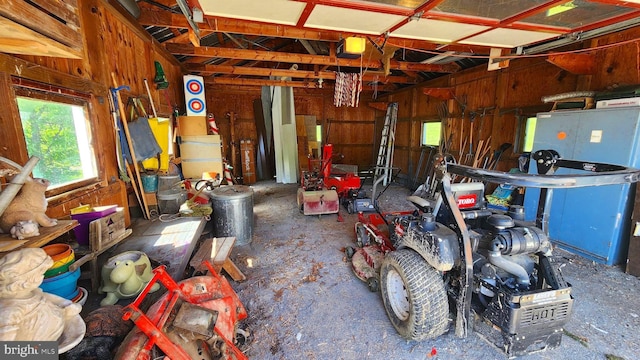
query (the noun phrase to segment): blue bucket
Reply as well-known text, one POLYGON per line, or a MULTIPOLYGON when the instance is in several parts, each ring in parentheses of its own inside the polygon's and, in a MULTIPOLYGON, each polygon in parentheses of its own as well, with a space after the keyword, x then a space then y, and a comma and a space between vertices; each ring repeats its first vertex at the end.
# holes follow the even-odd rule
POLYGON ((43 280, 43 281, 40 287, 43 291, 71 300, 78 295, 77 281, 80 276, 80 268, 79 268, 72 272, 66 272, 43 280))
POLYGON ((143 189, 145 193, 155 193, 158 189, 158 175, 156 174, 142 174, 141 177, 141 181, 143 189))

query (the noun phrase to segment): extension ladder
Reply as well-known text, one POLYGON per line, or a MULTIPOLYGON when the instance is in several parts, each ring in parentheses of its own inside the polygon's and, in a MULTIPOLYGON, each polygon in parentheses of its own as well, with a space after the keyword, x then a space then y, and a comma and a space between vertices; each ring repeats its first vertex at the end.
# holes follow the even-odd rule
POLYGON ((385 187, 389 181, 390 183, 392 173, 391 169, 393 165, 393 157, 395 138, 395 133, 397 120, 398 104, 396 101, 388 104, 382 133, 378 155, 376 163, 375 176, 376 180, 380 176, 384 177, 383 184, 385 187))

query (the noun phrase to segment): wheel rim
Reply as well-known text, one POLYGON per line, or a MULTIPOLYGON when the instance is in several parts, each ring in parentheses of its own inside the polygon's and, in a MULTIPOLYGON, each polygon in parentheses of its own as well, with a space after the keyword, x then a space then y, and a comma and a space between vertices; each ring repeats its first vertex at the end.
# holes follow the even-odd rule
POLYGON ((407 291, 401 276, 395 269, 390 269, 387 275, 386 284, 386 291, 387 289, 389 303, 396 317, 403 321, 407 320, 409 316, 410 305, 407 291))

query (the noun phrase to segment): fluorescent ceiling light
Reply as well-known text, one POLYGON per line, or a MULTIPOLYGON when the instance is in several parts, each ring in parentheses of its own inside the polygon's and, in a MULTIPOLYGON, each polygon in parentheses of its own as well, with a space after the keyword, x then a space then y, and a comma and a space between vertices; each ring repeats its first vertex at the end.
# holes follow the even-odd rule
POLYGON ((558 5, 548 9, 547 12, 546 16, 549 17, 563 13, 563 12, 571 10, 577 7, 572 1, 566 3, 558 5))

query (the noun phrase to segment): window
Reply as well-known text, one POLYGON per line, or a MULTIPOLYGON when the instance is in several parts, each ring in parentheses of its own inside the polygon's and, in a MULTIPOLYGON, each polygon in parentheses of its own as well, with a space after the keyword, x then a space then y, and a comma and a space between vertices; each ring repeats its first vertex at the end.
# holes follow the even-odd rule
POLYGON ((422 122, 421 142, 421 146, 430 145, 437 146, 440 144, 441 130, 441 121, 435 122, 422 122))
POLYGON ((530 117, 526 119, 524 138, 522 149, 523 152, 531 152, 533 148, 534 137, 535 133, 537 118, 535 117, 530 117))
POLYGON ((36 91, 23 88, 16 88, 16 97, 25 140, 29 156, 37 156, 40 160, 33 171, 34 177, 45 178, 51 182, 48 194, 53 195, 77 187, 97 178, 98 174, 95 155, 93 147, 87 100, 80 97, 64 96, 44 91, 36 91))

